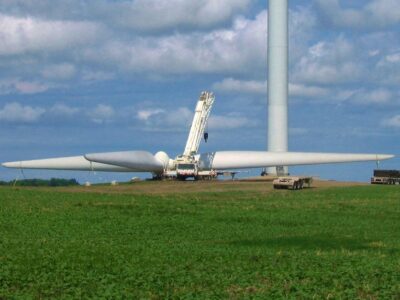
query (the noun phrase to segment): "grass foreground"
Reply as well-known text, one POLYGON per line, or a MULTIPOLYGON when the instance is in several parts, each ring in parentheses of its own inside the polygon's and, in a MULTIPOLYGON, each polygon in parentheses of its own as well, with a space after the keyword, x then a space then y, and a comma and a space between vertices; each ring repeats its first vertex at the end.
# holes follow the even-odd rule
MULTIPOLYGON (((298 192, 269 190, 262 192, 256 189, 215 191, 207 189, 193 193, 143 193, 71 192, 54 189, 22 189, 0 188, 0 299, 38 298, 171 299, 269 298, 326 299, 400 299, 400 188, 395 186, 359 186, 311 189, 298 192)), ((157 189, 157 183, 151 183, 150 189, 157 189)))

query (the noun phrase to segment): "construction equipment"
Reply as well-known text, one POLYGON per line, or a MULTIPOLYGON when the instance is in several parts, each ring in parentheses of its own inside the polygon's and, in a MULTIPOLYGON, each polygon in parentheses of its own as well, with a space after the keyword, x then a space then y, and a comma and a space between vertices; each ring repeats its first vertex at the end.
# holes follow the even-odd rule
POLYGON ((313 179, 312 177, 302 176, 287 176, 285 177, 280 177, 274 180, 273 181, 273 185, 274 189, 287 189, 296 190, 303 189, 306 184, 309 188, 311 185, 313 179))
POLYGON ((212 170, 201 171, 198 167, 198 162, 195 157, 198 152, 200 143, 203 136, 206 142, 208 138, 208 132, 204 132, 206 127, 215 98, 213 93, 205 91, 201 93, 200 97, 197 103, 193 120, 183 155, 177 156, 174 162, 175 170, 172 170, 165 173, 166 177, 176 177, 177 179, 184 180, 188 178, 193 178, 197 180, 202 179, 210 179, 216 177, 216 172, 212 170))
POLYGON ((395 185, 399 185, 400 183, 400 171, 396 170, 374 170, 374 175, 371 179, 371 184, 376 184, 395 185))
POLYGON ((195 113, 186 145, 183 155, 185 157, 191 157, 196 154, 197 154, 199 147, 201 139, 203 136, 207 123, 213 104, 215 100, 214 94, 209 92, 202 92, 195 109, 195 113))

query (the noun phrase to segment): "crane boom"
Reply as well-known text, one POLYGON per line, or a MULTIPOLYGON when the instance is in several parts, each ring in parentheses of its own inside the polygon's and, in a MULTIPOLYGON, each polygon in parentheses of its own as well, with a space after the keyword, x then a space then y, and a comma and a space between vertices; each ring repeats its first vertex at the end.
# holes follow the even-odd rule
POLYGON ((215 98, 214 94, 210 92, 205 91, 202 92, 195 109, 195 113, 186 145, 183 156, 188 157, 195 155, 198 151, 201 139, 203 135, 215 98))

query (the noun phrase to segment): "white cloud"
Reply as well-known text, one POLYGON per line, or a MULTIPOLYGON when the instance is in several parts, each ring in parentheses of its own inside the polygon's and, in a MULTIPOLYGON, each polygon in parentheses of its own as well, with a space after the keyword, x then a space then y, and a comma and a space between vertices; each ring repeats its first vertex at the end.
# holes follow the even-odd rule
POLYGON ((209 129, 222 130, 228 130, 242 128, 253 127, 257 125, 257 121, 251 120, 246 117, 242 116, 238 114, 230 114, 226 116, 216 115, 211 116, 208 123, 209 129))
POLYGON ((231 78, 227 78, 220 82, 214 83, 213 88, 218 91, 230 93, 237 93, 258 94, 265 95, 267 92, 267 81, 260 81, 248 80, 250 81, 243 80, 239 80, 231 78))
POLYGON ((392 117, 388 119, 387 119, 382 122, 383 125, 389 127, 400 128, 400 115, 397 115, 392 117))
POLYGON ((103 81, 110 80, 115 78, 115 74, 111 72, 97 71, 84 70, 82 73, 82 79, 85 81, 103 81))
POLYGON ((75 115, 80 112, 80 109, 75 107, 71 107, 61 103, 57 104, 56 104, 47 111, 53 116, 60 117, 58 116, 64 117, 62 116, 70 117, 75 115))
POLYGON ((98 25, 93 23, 82 21, 54 21, 42 20, 30 17, 17 17, 0 14, 0 56, 9 55, 15 55, 34 52, 53 51, 58 51, 79 45, 84 46, 92 42, 97 39, 101 31, 98 25))
POLYGON ((334 100, 341 102, 349 101, 358 94, 364 91, 360 90, 361 89, 343 89, 341 90, 340 90, 336 93, 335 94, 333 98, 334 98, 334 100))
MULTIPOLYGON (((155 108, 138 111, 137 116, 140 121, 144 123, 146 130, 157 131, 183 131, 188 132, 190 128, 193 117, 193 111, 186 107, 181 107, 174 110, 166 110, 159 108, 155 108)), ((231 113, 225 116, 212 114, 208 122, 208 128, 218 130, 228 130, 232 129, 256 126, 257 122, 237 113, 231 113)))
POLYGON ((383 27, 390 25, 398 24, 400 21, 400 2, 397 0, 373 0, 367 4, 365 9, 367 13, 372 15, 372 21, 378 26, 382 28, 383 27))
MULTIPOLYGON (((60 84, 53 81, 76 79, 89 82, 107 80, 128 76, 162 77, 166 75, 211 74, 225 78, 214 84, 213 88, 220 92, 265 95, 267 83, 263 80, 253 80, 266 77, 267 11, 262 11, 251 19, 235 15, 248 7, 249 1, 220 1, 202 0, 197 3, 180 0, 166 1, 144 0, 114 3, 88 1, 82 6, 97 8, 92 12, 61 12, 74 3, 54 5, 54 1, 43 0, 38 2, 17 0, 5 3, 17 5, 19 9, 12 10, 14 14, 29 7, 27 17, 0 15, 0 19, 10 30, 0 28, 0 44, 5 52, 0 57, 0 62, 5 66, 10 66, 15 72, 26 73, 30 76, 15 76, 16 80, 0 82, 0 93, 41 93, 60 84), (156 10, 161 7, 176 7, 176 23, 164 24, 165 28, 157 27, 158 22, 170 22, 166 20, 135 20, 123 26, 140 29, 142 21, 149 26, 142 30, 162 30, 161 34, 139 35, 115 30, 110 21, 114 9, 121 11, 121 6, 130 12, 147 10, 157 4, 156 10), (184 16, 180 19, 180 10, 187 12, 196 7, 203 2, 202 10, 218 10, 223 3, 228 6, 229 16, 216 16, 210 28, 188 23, 184 16), (104 13, 104 7, 110 10, 109 17, 101 20, 96 17, 104 13), (46 20, 43 12, 45 7, 52 7, 48 13, 54 19, 46 20), (185 30, 168 31, 179 23, 185 30), (9 57, 6 52, 14 47, 14 55, 9 57), (211 29, 219 22, 225 24, 217 29, 211 29), (36 17, 29 16, 34 9, 37 5, 36 17), (190 31, 192 25, 203 30, 190 31), (24 66, 17 72, 13 65, 24 66), (232 25, 224 21, 233 19, 232 25), (84 14, 91 17, 83 18, 84 14), (79 21, 84 19, 93 21, 79 21)), ((359 90, 368 90, 363 86, 368 82, 396 83, 400 76, 400 69, 396 67, 399 56, 394 33, 389 39, 387 35, 349 39, 345 34, 334 34, 329 37, 323 37, 317 33, 315 13, 311 8, 297 7, 291 9, 291 66, 290 75, 292 82, 289 87, 290 96, 302 98, 328 98, 328 94, 339 98, 349 91, 349 83, 361 88, 354 88, 359 97, 347 96, 355 103, 389 103, 391 90, 385 87, 369 95, 363 95, 359 90), (361 96, 367 101, 360 101, 361 96), (339 89, 343 92, 340 96, 339 89)))
POLYGON ((289 134, 295 136, 301 136, 305 135, 309 133, 309 129, 305 128, 301 128, 295 127, 297 128, 289 128, 289 134))
POLYGON ((187 127, 190 127, 193 117, 193 111, 185 107, 181 107, 176 110, 170 111, 165 113, 165 118, 162 122, 167 126, 174 127, 182 127, 185 131, 187 127))
MULTIPOLYGON (((0 121, 3 121, 17 123, 31 123, 45 120, 50 118, 51 119, 61 120, 64 118, 68 118, 76 116, 83 111, 81 109, 76 107, 72 107, 61 103, 56 104, 50 107, 40 107, 24 106, 17 102, 13 102, 11 103, 7 103, 0 111, 0 121)), ((91 115, 99 123, 103 122, 104 119, 108 119, 111 115, 107 113, 105 108, 99 106, 91 115)))
POLYGON ((85 48, 83 55, 86 61, 91 62, 111 68, 115 68, 129 72, 138 73, 180 74, 195 73, 216 73, 229 72, 236 73, 257 72, 261 73, 266 69, 259 64, 260 59, 266 61, 267 15, 264 10, 253 20, 238 18, 231 29, 225 30, 215 30, 207 33, 199 32, 180 34, 178 33, 166 36, 151 36, 136 38, 129 41, 112 40, 100 47, 85 48))
MULTIPOLYGON (((213 84, 213 89, 221 92, 228 93, 252 94, 255 95, 267 95, 267 81, 258 81, 252 80, 248 81, 244 80, 239 80, 231 78, 227 78, 222 81, 213 84)), ((329 91, 328 89, 316 86, 307 85, 290 83, 289 86, 289 95, 295 97, 306 97, 310 98, 319 97, 323 97, 328 95, 329 91)))
POLYGON ((351 101, 362 104, 388 104, 394 101, 393 93, 389 90, 382 88, 379 89, 371 90, 359 90, 353 94, 350 98, 351 101))
POLYGON ((322 41, 321 41, 309 48, 309 54, 311 57, 316 58, 322 57, 328 54, 329 54, 326 48, 326 43, 322 41))
POLYGON ((106 15, 111 13, 115 23, 121 26, 132 28, 137 30, 154 31, 164 31, 173 28, 177 29, 182 28, 211 28, 228 20, 235 14, 248 8, 250 0, 199 0, 195 1, 175 0, 133 0, 135 1, 115 3, 112 5, 107 5, 107 10, 106 15))
POLYGON ((380 50, 376 50, 378 49, 374 50, 370 50, 368 53, 369 56, 374 57, 380 54, 380 50))
POLYGON ((290 96, 296 97, 313 98, 324 97, 328 96, 329 92, 328 88, 324 88, 316 86, 311 86, 299 84, 295 84, 291 83, 289 85, 289 92, 290 96))
MULTIPOLYGON (((97 81, 113 79, 119 75, 128 73, 139 74, 149 77, 155 74, 162 76, 166 74, 223 74, 258 77, 265 75, 267 40, 267 11, 263 10, 253 18, 246 18, 234 15, 238 12, 237 7, 247 7, 250 0, 218 1, 204 0, 193 2, 176 0, 172 1, 157 1, 157 5, 165 5, 179 11, 181 6, 192 22, 195 18, 188 11, 203 3, 202 10, 218 10, 221 5, 225 5, 223 12, 232 10, 230 18, 234 18, 233 24, 225 29, 213 29, 206 31, 176 31, 172 34, 156 35, 128 35, 112 28, 113 24, 109 19, 102 19, 102 23, 83 21, 52 21, 31 17, 20 17, 0 15, 11 28, 9 34, 3 29, 5 52, 14 54, 13 59, 33 76, 35 76, 35 70, 39 69, 39 75, 47 81, 66 80, 78 76, 85 81, 97 81), (48 56, 35 57, 43 52, 48 56), (61 56, 64 61, 57 63, 61 56), (21 30, 16 30, 19 25, 21 30)), ((292 57, 299 57, 315 21, 311 12, 306 9, 296 9, 291 12, 291 36, 295 45, 292 57)), ((96 6, 95 15, 102 6, 111 10, 121 5, 150 7, 155 4, 154 0, 141 0, 128 3, 86 3, 87 7, 96 6)), ((35 10, 34 6, 18 0, 19 8, 29 7, 30 11, 35 10)), ((42 8, 46 6, 53 7, 53 2, 43 1, 37 5, 42 8)), ((158 23, 158 19, 154 17, 146 19, 146 24, 158 23)), ((210 23, 210 15, 205 20, 210 23)), ((120 13, 124 10, 118 7, 120 13)), ((65 7, 64 3, 59 7, 65 7)), ((215 15, 221 15, 220 11, 215 15)))
POLYGON ((399 63, 400 61, 400 53, 396 53, 394 54, 388 55, 385 57, 387 62, 392 63, 399 63))
POLYGON ((100 124, 107 123, 112 121, 116 114, 116 113, 113 107, 107 105, 101 104, 99 104, 94 110, 89 112, 88 115, 91 118, 92 122, 100 124))
POLYGON ((0 94, 9 94, 13 93, 24 94, 34 94, 41 93, 46 91, 50 88, 47 84, 36 82, 31 82, 13 78, 9 79, 6 79, 0 80, 0 94))
POLYGON ((142 129, 149 131, 157 131, 161 132, 166 131, 185 132, 190 129, 191 122, 193 118, 193 111, 185 107, 179 107, 176 109, 171 110, 167 110, 160 108, 150 108, 144 109, 137 111, 136 116, 137 120, 142 123, 142 129))
POLYGON ((24 106, 16 102, 11 103, 7 103, 0 111, 0 121, 11 122, 30 123, 38 121, 43 114, 45 113, 45 109, 38 107, 24 106))
POLYGON ((146 110, 141 110, 137 112, 137 117, 139 120, 146 121, 151 117, 162 113, 165 111, 162 109, 148 109, 146 110))
POLYGON ((321 20, 328 22, 333 26, 341 28, 345 27, 355 29, 365 29, 375 31, 382 29, 400 22, 400 2, 397 0, 374 0, 366 2, 363 7, 357 8, 346 8, 342 7, 348 2, 336 0, 314 0, 322 16, 321 20))
POLYGON ((14 84, 14 85, 17 91, 22 94, 35 94, 44 92, 48 90, 50 88, 45 84, 35 82, 19 81, 14 84))
POLYGON ((381 55, 379 60, 376 64, 373 72, 375 81, 380 83, 383 85, 390 85, 397 89, 400 81, 400 53, 397 48, 396 50, 389 49, 382 55, 381 55))
MULTIPOLYGON (((364 88, 354 89, 345 89, 335 86, 330 88, 307 84, 289 83, 289 97, 305 99, 303 100, 315 99, 321 102, 350 102, 354 104, 372 104, 381 105, 396 104, 397 99, 393 91, 387 88, 368 89, 364 88)), ((215 83, 213 86, 214 89, 221 92, 231 94, 238 94, 259 95, 266 96, 267 92, 267 81, 253 81, 239 80, 231 78, 227 78, 220 82, 215 83)))
POLYGON ((297 82, 317 84, 347 83, 357 81, 368 73, 364 70, 365 65, 357 62, 360 58, 359 53, 356 51, 354 43, 342 37, 339 37, 331 42, 321 41, 309 48, 308 53, 303 56, 298 62, 296 62, 292 70, 292 79, 297 82))
POLYGON ((317 26, 317 21, 315 13, 311 8, 307 7, 297 6, 296 9, 290 9, 289 14, 289 37, 290 41, 289 46, 290 58, 289 56, 290 61, 297 61, 303 54, 308 48, 308 42, 313 39, 313 35, 315 34, 315 29, 317 26))
POLYGON ((60 1, 48 0, 39 0, 35 1, 27 0, 0 0, 0 5, 5 12, 22 15, 27 12, 31 15, 41 18, 68 20, 80 19, 106 22, 120 30, 126 28, 137 32, 142 31, 157 31, 197 29, 207 29, 215 27, 230 21, 232 17, 238 13, 246 11, 252 2, 252 0, 199 0, 195 1, 175 0, 135 0, 123 1, 87 0, 83 2, 79 0, 60 1))
POLYGON ((72 78, 75 74, 76 70, 75 66, 69 63, 62 63, 60 64, 50 65, 45 67, 42 72, 43 77, 47 79, 58 79, 63 80, 72 78))

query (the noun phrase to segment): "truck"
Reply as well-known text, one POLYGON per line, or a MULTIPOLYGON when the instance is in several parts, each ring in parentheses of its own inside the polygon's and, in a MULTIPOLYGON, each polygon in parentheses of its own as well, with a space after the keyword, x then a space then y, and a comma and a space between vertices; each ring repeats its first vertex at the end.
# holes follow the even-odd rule
POLYGON ((219 173, 214 170, 199 170, 196 162, 191 163, 185 162, 183 163, 179 163, 176 165, 174 170, 167 170, 164 174, 163 179, 178 180, 185 180, 189 178, 193 178, 195 180, 209 180, 216 179, 219 173))
POLYGON ((195 180, 211 180, 217 178, 218 173, 214 170, 199 170, 198 166, 196 162, 192 163, 181 163, 177 164, 176 169, 176 173, 172 175, 176 176, 176 179, 181 180, 185 180, 188 178, 192 178, 195 180))
POLYGON ((197 164, 195 163, 178 163, 176 167, 176 175, 177 179, 182 180, 184 180, 188 178, 192 178, 196 179, 198 172, 197 164))
POLYGON ((298 190, 303 189, 306 185, 310 188, 313 179, 312 177, 304 176, 287 176, 283 177, 277 177, 279 178, 273 180, 273 185, 274 189, 285 189, 298 190))
POLYGON ((383 170, 377 169, 379 170, 374 170, 373 176, 371 179, 371 184, 376 184, 395 185, 399 185, 400 183, 400 171, 398 170, 383 170))

